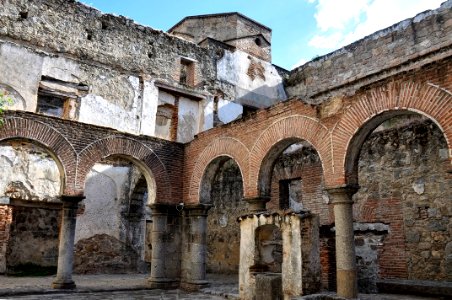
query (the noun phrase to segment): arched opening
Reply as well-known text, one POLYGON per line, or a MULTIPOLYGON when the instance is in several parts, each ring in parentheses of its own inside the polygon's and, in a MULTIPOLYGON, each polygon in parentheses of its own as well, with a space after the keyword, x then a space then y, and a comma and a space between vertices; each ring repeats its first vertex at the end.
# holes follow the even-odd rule
POLYGON ((78 213, 75 240, 74 272, 83 274, 106 273, 147 273, 150 262, 151 243, 149 235, 151 224, 151 212, 147 205, 155 202, 156 190, 155 181, 151 173, 130 157, 118 155, 111 155, 95 164, 87 176, 85 183, 85 194, 86 198, 82 203, 78 213))
POLYGON ((402 110, 382 113, 365 123, 351 141, 348 149, 346 162, 347 178, 348 184, 359 184, 360 190, 354 195, 355 243, 357 260, 359 288, 361 292, 377 292, 379 280, 419 280, 452 281, 451 238, 450 234, 452 223, 450 215, 452 188, 450 175, 446 171, 449 163, 447 144, 441 129, 432 120, 422 115, 402 110))
POLYGON ((267 206, 270 210, 285 210, 300 211, 304 209, 320 215, 324 224, 327 224, 329 219, 328 203, 324 189, 324 185, 322 163, 319 154, 309 142, 295 138, 281 141, 272 147, 263 160, 259 174, 259 191, 261 196, 266 197, 270 197, 270 201, 267 206))
POLYGON ((31 276, 47 275, 56 273, 57 265, 59 241, 59 230, 61 218, 61 205, 60 196, 63 189, 64 175, 64 169, 53 153, 37 142, 20 139, 3 141, 0 145, 0 167, 1 171, 0 184, 0 273, 5 273, 10 275, 31 276))
POLYGON ((200 202, 213 205, 209 212, 207 219, 207 264, 206 268, 208 273, 223 274, 238 274, 240 246, 240 227, 236 220, 239 216, 243 215, 246 210, 246 203, 242 201, 243 195, 243 183, 241 170, 236 162, 231 158, 227 156, 221 156, 210 162, 206 169, 202 178, 200 192, 200 202))
POLYGON ((267 154, 262 162, 259 174, 259 192, 261 196, 271 198, 266 207, 272 211, 298 212, 306 210, 319 216, 320 224, 320 249, 322 289, 334 289, 336 280, 334 234, 332 230, 334 223, 334 216, 329 202, 329 198, 324 188, 324 178, 321 157, 314 147, 307 141, 296 138, 289 138, 281 141, 274 145, 267 154))

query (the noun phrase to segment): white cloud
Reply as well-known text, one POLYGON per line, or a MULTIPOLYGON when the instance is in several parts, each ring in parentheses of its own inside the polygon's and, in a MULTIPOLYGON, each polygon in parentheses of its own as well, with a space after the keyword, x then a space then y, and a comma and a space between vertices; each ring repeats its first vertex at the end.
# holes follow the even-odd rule
POLYGON ((314 47, 314 48, 325 49, 332 49, 337 47, 337 45, 341 43, 341 42, 344 38, 343 34, 340 32, 333 32, 335 33, 314 36, 308 43, 308 45, 314 47))
POLYGON ((318 0, 316 7, 317 11, 315 17, 317 24, 318 28, 322 31, 327 31, 333 29, 344 30, 349 23, 356 23, 359 19, 361 15, 364 11, 370 0, 318 0))
POLYGON ((320 32, 309 41, 309 46, 319 49, 332 50, 342 47, 376 31, 392 25, 400 21, 414 16, 418 13, 430 9, 435 9, 445 0, 340 0, 307 0, 311 3, 316 3, 316 7, 317 11, 315 15, 317 26, 320 32))
POLYGON ((295 64, 291 66, 290 70, 292 70, 300 66, 305 64, 305 63, 309 61, 309 60, 302 58, 300 60, 295 63, 295 64))

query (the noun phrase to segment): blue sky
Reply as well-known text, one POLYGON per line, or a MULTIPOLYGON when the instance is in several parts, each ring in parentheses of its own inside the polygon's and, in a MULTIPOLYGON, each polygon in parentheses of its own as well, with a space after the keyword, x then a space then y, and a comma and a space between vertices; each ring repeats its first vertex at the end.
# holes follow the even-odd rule
POLYGON ((290 70, 297 66, 319 55, 323 55, 348 44, 371 33, 389 26, 404 19, 409 18, 424 10, 437 8, 443 0, 162 0, 116 0, 83 0, 83 2, 104 12, 125 16, 133 19, 138 23, 166 31, 185 16, 226 12, 239 12, 267 26, 272 28, 272 49, 273 63, 290 70))

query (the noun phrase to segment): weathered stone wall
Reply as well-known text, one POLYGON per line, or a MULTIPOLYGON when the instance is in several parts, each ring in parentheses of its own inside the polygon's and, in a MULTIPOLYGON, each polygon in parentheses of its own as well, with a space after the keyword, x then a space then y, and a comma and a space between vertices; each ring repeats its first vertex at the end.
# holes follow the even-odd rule
POLYGON ((211 196, 213 207, 209 212, 207 220, 208 224, 207 233, 207 271, 215 273, 238 273, 240 250, 240 228, 237 219, 246 212, 246 203, 242 200, 243 196, 243 184, 240 170, 235 162, 230 159, 220 166, 214 178, 211 192, 211 196))
POLYGON ((271 46, 262 36, 258 35, 259 36, 252 36, 241 38, 227 42, 231 45, 251 55, 264 61, 271 62, 271 46))
POLYGON ((426 121, 399 128, 377 132, 366 141, 361 152, 359 164, 359 183, 361 187, 355 197, 354 214, 357 221, 364 222, 381 222, 389 225, 388 234, 384 236, 381 247, 378 252, 380 278, 401 278, 427 280, 451 280, 450 261, 446 260, 448 246, 452 242, 450 234, 452 227, 452 213, 450 204, 452 192, 451 176, 444 171, 443 164, 447 159, 447 146, 440 130, 432 121, 426 121))
POLYGON ((237 15, 233 13, 231 14, 226 14, 210 15, 189 17, 185 18, 168 30, 170 33, 185 39, 192 41, 197 44, 206 38, 210 37, 220 41, 228 40, 236 38, 238 33, 237 30, 237 15))
MULTIPOLYGON (((235 42, 241 39, 261 34, 267 40, 262 44, 268 45, 271 41, 271 29, 256 22, 238 13, 222 13, 218 14, 194 16, 185 18, 171 28, 169 32, 174 35, 187 40, 192 41, 197 44, 207 38, 212 38, 235 46, 239 49, 253 55, 256 49, 250 49, 249 45, 237 44, 235 42)), ((270 50, 268 46, 267 53, 257 56, 267 61, 271 61, 270 50)))
POLYGON ((61 220, 60 209, 55 208, 12 206, 12 222, 10 226, 10 235, 7 247, 6 256, 6 262, 7 272, 14 272, 21 265, 28 264, 32 264, 43 267, 57 267, 59 226, 61 220))
MULTIPOLYGON (((448 204, 451 200, 451 176, 444 172, 444 163, 447 159, 447 146, 441 131, 434 123, 419 117, 409 116, 388 121, 381 126, 367 139, 362 148, 359 163, 359 192, 354 196, 355 240, 360 290, 364 292, 377 292, 376 281, 381 278, 401 278, 427 280, 450 280, 451 272, 450 261, 450 244, 451 212, 448 204)), ((322 286, 334 289, 335 260, 334 234, 330 230, 334 220, 330 205, 327 204, 328 197, 323 191, 322 172, 317 153, 309 146, 302 147, 298 146, 289 148, 276 160, 272 180, 272 198, 268 205, 268 209, 279 209, 279 180, 301 178, 302 198, 298 200, 303 207, 319 214, 323 226, 321 244, 322 276, 322 286), (306 183, 305 177, 311 178, 310 184, 306 183)))
POLYGON ((380 261, 379 256, 379 252, 384 244, 383 240, 387 231, 383 232, 379 232, 375 230, 370 230, 366 228, 365 232, 355 231, 355 243, 356 259, 358 274, 358 285, 361 292, 368 293, 375 293, 378 291, 376 283, 380 277, 379 270, 380 270, 379 263, 380 261))
MULTIPOLYGON (((271 77, 267 83, 250 79, 240 86, 240 91, 229 91, 231 84, 239 85, 239 81, 223 82, 222 76, 218 76, 218 60, 224 52, 235 52, 235 48, 221 43, 210 43, 200 46, 154 29, 139 25, 128 19, 102 13, 77 1, 43 0, 30 2, 19 0, 2 1, 3 18, 0 22, 0 74, 9 74, 0 78, 0 87, 8 92, 15 101, 13 109, 35 112, 39 100, 38 91, 45 86, 51 90, 70 94, 73 99, 74 112, 68 115, 81 122, 109 127, 135 134, 156 135, 156 118, 158 99, 162 84, 167 85, 178 95, 196 95, 196 100, 190 99, 190 106, 199 106, 194 114, 192 108, 185 114, 187 105, 181 104, 178 117, 180 125, 177 134, 171 139, 187 143, 199 132, 213 127, 213 119, 208 117, 212 96, 219 91, 227 101, 234 101, 248 93, 247 100, 257 107, 267 106, 285 98, 280 76, 275 71, 279 84, 275 86, 271 77), (192 66, 190 83, 181 81, 181 67, 184 61, 189 61, 192 66), (271 103, 261 99, 282 91, 284 97, 271 97, 271 103), (23 72, 23 66, 27 66, 27 72, 23 72)), ((242 30, 249 32, 261 27, 246 19, 240 25, 242 30)), ((244 72, 239 76, 246 78, 246 70, 239 67, 240 62, 234 59, 229 67, 238 72, 244 72)), ((270 69, 274 69, 268 61, 254 58, 270 69)), ((238 27, 236 17, 232 14, 234 26, 238 27)))
POLYGON ((289 97, 297 96, 310 103, 320 103, 335 96, 347 94, 351 95, 360 87, 390 76, 404 70, 412 69, 431 62, 434 57, 443 57, 450 54, 452 23, 450 22, 452 15, 452 1, 448 0, 437 10, 423 12, 416 16, 374 33, 360 40, 324 56, 315 59, 292 71, 290 76, 286 83, 286 87, 289 97))
MULTIPOLYGON (((85 186, 85 199, 82 203, 77 217, 76 244, 77 272, 86 273, 99 272, 104 273, 115 272, 146 271, 146 265, 144 261, 145 243, 145 230, 144 226, 146 215, 145 206, 148 200, 147 184, 143 177, 143 185, 140 191, 134 191, 142 175, 140 171, 130 163, 122 160, 111 159, 103 164, 96 164, 88 176, 85 186), (120 265, 119 254, 128 262, 132 261, 131 266, 120 265), (95 248, 100 250, 89 253, 95 248), (112 251, 104 253, 108 248, 112 251), (108 247, 103 244, 108 241, 108 247)), ((0 147, 0 161, 2 165, 3 175, 0 179, 0 199, 7 204, 19 201, 25 205, 33 204, 40 208, 45 202, 60 203, 60 175, 57 165, 50 155, 42 148, 26 142, 11 141, 0 147)), ((30 234, 30 229, 21 224, 15 226, 13 231, 9 231, 8 210, 5 205, 5 214, 1 219, 5 226, 0 230, 4 235, 0 240, 4 241, 4 257, 8 256, 8 263, 13 265, 31 262, 37 265, 46 266, 46 260, 33 256, 25 250, 21 252, 20 248, 28 244, 21 241, 30 239, 30 243, 39 245, 44 250, 38 251, 32 247, 26 248, 37 253, 50 252, 48 245, 58 246, 58 236, 43 235, 35 237, 48 228, 32 230, 33 238, 27 239, 25 234, 30 234), (6 253, 7 246, 10 253, 6 253)), ((28 222, 39 224, 58 224, 60 219, 54 222, 45 214, 48 210, 36 208, 24 211, 14 207, 13 221, 28 222)), ((151 198, 155 198, 155 189, 150 191, 151 198)))
MULTIPOLYGON (((42 85, 51 83, 56 91, 76 91, 80 84, 88 90, 83 92, 74 92, 74 96, 79 97, 75 101, 78 113, 71 118, 81 122, 113 128, 135 134, 155 135, 156 115, 159 93, 159 89, 155 84, 156 78, 136 73, 129 73, 110 65, 101 65, 88 61, 80 61, 72 57, 53 56, 50 52, 45 55, 39 51, 8 42, 2 43, 0 38, 0 72, 9 76, 0 77, 0 83, 11 96, 15 103, 11 108, 13 109, 44 113, 49 113, 40 109, 39 102, 42 85), (30 65, 25 76, 23 70, 23 65, 30 65)), ((191 140, 200 129, 199 123, 203 121, 201 117, 203 111, 197 111, 193 120, 188 119, 191 115, 186 116, 183 109, 180 109, 180 118, 186 126, 194 127, 193 133, 185 134, 181 130, 179 140, 182 141, 191 140)), ((200 100, 195 101, 189 100, 197 106, 200 100)), ((65 101, 63 97, 59 102, 65 101)))
POLYGON ((10 229, 12 221, 12 207, 8 205, 0 205, 0 274, 6 273, 6 253, 10 236, 10 229))
MULTIPOLYGON (((179 64, 181 55, 192 58, 199 63, 202 78, 214 78, 214 67, 208 51, 183 40, 171 36, 163 32, 137 24, 132 20, 102 13, 95 9, 84 5, 76 1, 52 0, 26 1, 8 0, 3 2, 4 15, 0 23, 0 35, 6 38, 15 40, 56 53, 63 53, 67 56, 100 63, 115 67, 128 73, 137 73, 154 74, 160 78, 172 80, 173 71, 179 64)), ((174 83, 178 83, 178 79, 174 83)))

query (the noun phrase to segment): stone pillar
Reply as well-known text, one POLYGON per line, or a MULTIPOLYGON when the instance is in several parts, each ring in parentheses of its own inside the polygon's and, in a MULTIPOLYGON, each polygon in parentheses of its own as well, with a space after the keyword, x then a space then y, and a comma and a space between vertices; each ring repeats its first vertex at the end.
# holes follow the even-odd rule
POLYGON ((270 201, 270 197, 266 197, 260 196, 261 197, 256 197, 244 198, 243 200, 247 202, 248 204, 249 212, 254 213, 259 212, 266 211, 266 203, 270 201))
POLYGON ((148 279, 151 288, 167 289, 177 287, 179 282, 180 274, 180 245, 179 222, 178 220, 179 216, 174 205, 157 204, 150 205, 152 212, 152 230, 151 234, 152 244, 152 253, 150 278, 148 279))
POLYGON ((207 220, 208 210, 213 206, 209 204, 199 204, 195 205, 188 205, 184 207, 184 246, 182 256, 182 278, 181 287, 186 290, 192 291, 196 291, 208 284, 206 277, 206 266, 207 244, 206 240, 207 228, 207 220))
POLYGON ((84 199, 84 196, 67 196, 63 195, 61 199, 63 203, 62 216, 62 220, 59 237, 59 251, 57 273, 56 278, 51 286, 56 289, 74 289, 76 286, 72 279, 74 248, 74 243, 76 223, 76 214, 78 207, 78 203, 84 199))
POLYGON ((357 274, 353 226, 352 195, 359 189, 356 187, 351 187, 332 188, 327 190, 332 198, 331 203, 334 207, 335 226, 336 258, 336 266, 337 270, 336 274, 337 290, 338 296, 350 299, 357 298, 357 274))

